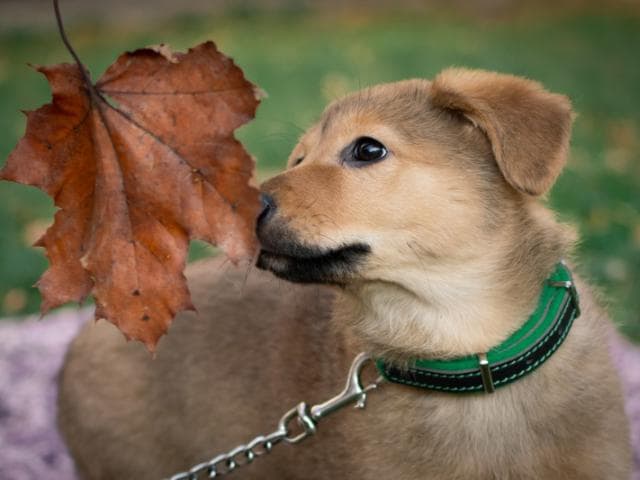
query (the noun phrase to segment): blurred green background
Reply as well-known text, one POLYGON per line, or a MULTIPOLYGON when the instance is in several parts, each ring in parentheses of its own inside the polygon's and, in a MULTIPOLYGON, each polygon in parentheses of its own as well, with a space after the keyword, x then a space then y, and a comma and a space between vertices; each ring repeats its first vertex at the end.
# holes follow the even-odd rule
MULTIPOLYGON (((351 6, 342 2, 318 5, 256 1, 241 4, 231 2, 210 11, 205 7, 191 13, 181 12, 178 1, 169 15, 153 15, 153 2, 147 2, 148 12, 132 19, 126 2, 111 10, 108 18, 86 13, 79 17, 69 13, 68 32, 76 49, 96 79, 121 51, 164 42, 180 50, 211 38, 244 69, 247 76, 269 93, 255 120, 238 134, 257 159, 261 178, 281 169, 299 134, 317 117, 327 102, 351 90, 376 83, 414 77, 432 77, 442 68, 453 65, 482 68, 522 75, 539 80, 552 90, 570 95, 577 113, 569 165, 548 199, 562 219, 578 226, 582 237, 578 253, 581 273, 601 288, 608 299, 609 310, 624 332, 640 341, 640 12, 623 4, 615 6, 546 4, 543 8, 530 1, 525 8, 513 8, 513 1, 496 10, 494 2, 480 2, 472 8, 454 10, 443 3, 390 9, 382 1, 369 9, 366 2, 351 6)), ((32 2, 40 6, 36 15, 11 23, 9 6, 1 6, 0 45, 0 160, 2 164, 24 130, 25 121, 19 109, 33 109, 49 101, 49 89, 44 79, 25 64, 52 64, 70 60, 57 35, 48 3, 32 2)), ((52 220, 52 201, 36 189, 3 182, 0 186, 0 316, 14 316, 38 310, 38 292, 31 286, 47 266, 41 250, 29 247, 52 220)), ((192 248, 192 257, 204 256, 209 250, 200 244, 192 248)))

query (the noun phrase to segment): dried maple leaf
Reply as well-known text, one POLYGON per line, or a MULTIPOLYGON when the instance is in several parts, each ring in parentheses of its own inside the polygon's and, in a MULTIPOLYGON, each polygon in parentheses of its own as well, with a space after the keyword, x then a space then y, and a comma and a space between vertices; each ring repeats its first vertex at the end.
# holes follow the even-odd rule
POLYGON ((46 76, 53 91, 53 102, 27 114, 27 130, 0 172, 0 178, 36 186, 51 196, 59 208, 52 226, 36 244, 45 248, 51 265, 37 283, 43 297, 42 312, 69 301, 81 301, 92 292, 96 303, 96 318, 105 318, 117 325, 127 337, 141 340, 152 350, 178 310, 193 309, 183 273, 189 239, 199 239, 219 245, 234 259, 251 256, 255 248, 254 221, 259 205, 257 190, 250 185, 254 162, 233 135, 234 130, 252 118, 259 102, 256 88, 244 78, 242 71, 209 41, 183 53, 172 54, 166 47, 143 49, 121 55, 94 86, 81 66, 65 64, 36 68, 46 76))

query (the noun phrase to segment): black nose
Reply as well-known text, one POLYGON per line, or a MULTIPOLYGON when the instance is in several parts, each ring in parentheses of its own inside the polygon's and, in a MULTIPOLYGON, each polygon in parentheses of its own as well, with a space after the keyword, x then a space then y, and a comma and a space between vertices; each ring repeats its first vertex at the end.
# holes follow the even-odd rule
POLYGON ((268 220, 274 213, 276 209, 276 205, 275 201, 271 195, 265 193, 261 193, 260 198, 262 205, 262 209, 257 219, 257 225, 261 224, 268 220))

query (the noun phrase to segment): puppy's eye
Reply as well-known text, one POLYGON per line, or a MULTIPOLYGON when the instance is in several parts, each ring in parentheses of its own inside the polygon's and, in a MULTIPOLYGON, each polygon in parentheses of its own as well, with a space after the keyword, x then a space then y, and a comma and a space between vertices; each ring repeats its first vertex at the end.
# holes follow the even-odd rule
POLYGON ((294 167, 300 164, 304 159, 304 157, 300 157, 296 159, 292 162, 292 167, 294 167))
POLYGON ((381 142, 369 137, 361 137, 354 142, 352 157, 353 162, 375 162, 384 159, 387 154, 387 149, 381 142))

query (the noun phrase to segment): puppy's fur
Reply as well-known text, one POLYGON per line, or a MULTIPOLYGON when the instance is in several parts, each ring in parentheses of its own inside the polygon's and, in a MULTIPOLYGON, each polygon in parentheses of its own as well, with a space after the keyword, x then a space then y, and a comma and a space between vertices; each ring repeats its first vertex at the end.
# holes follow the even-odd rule
MULTIPOLYGON (((190 266, 188 276, 198 315, 187 313, 179 317, 153 359, 137 344, 126 344, 112 325, 88 325, 72 345, 61 378, 59 424, 84 479, 162 478, 273 429, 281 414, 299 401, 319 402, 340 390, 351 359, 362 350, 399 362, 412 357, 447 358, 484 352, 503 341, 525 321, 535 307, 543 282, 558 261, 569 254, 574 237, 539 201, 565 165, 572 119, 569 100, 525 79, 488 72, 455 69, 442 72, 434 81, 412 80, 373 87, 335 102, 303 137, 290 156, 290 169, 262 185, 271 202, 257 229, 263 246, 258 265, 286 279, 315 285, 294 285, 275 280, 270 273, 237 269, 218 259, 190 266), (354 139, 372 136, 387 147, 386 159, 366 165, 347 158, 354 139)), ((628 479, 630 472, 630 448, 621 392, 606 349, 612 327, 587 286, 578 279, 582 311, 563 345, 540 369, 493 394, 445 394, 387 383, 370 397, 365 411, 339 413, 321 422, 317 436, 296 447, 282 446, 234 475, 247 479, 604 479, 628 479)))

